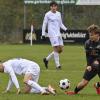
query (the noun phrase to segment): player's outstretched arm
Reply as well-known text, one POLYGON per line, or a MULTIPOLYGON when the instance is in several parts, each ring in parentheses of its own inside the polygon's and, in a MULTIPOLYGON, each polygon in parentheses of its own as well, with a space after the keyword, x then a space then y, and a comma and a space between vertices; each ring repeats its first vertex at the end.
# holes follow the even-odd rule
POLYGON ((16 76, 12 68, 10 66, 9 74, 13 83, 15 86, 17 90, 17 94, 21 93, 20 92, 20 87, 16 76))
POLYGON ((6 89, 7 92, 10 91, 11 87, 12 89, 13 83, 11 79, 10 77, 9 80, 8 85, 6 89))

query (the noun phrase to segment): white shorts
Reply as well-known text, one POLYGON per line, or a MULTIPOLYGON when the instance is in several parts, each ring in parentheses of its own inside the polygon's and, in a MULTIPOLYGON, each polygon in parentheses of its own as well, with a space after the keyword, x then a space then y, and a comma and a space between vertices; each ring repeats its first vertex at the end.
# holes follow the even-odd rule
POLYGON ((40 73, 40 68, 38 64, 34 64, 36 65, 30 65, 27 70, 25 74, 32 74, 32 80, 36 82, 38 82, 39 77, 40 73))
POLYGON ((50 40, 52 47, 61 45, 62 47, 63 45, 63 40, 61 36, 57 36, 59 37, 50 37, 50 40))

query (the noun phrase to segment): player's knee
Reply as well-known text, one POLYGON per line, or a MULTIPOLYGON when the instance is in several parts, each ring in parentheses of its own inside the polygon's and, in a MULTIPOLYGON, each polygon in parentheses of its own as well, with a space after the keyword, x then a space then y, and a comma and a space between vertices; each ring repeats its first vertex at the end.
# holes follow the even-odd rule
POLYGON ((64 50, 62 48, 64 47, 61 46, 56 46, 55 48, 54 46, 54 51, 60 53, 64 50))
POLYGON ((63 51, 62 48, 59 47, 57 51, 59 52, 57 53, 61 53, 63 51))
POLYGON ((29 73, 28 75, 25 75, 24 78, 23 82, 26 84, 28 83, 28 81, 32 79, 32 77, 29 73))
POLYGON ((59 48, 58 53, 61 53, 62 51, 62 49, 60 49, 59 48))

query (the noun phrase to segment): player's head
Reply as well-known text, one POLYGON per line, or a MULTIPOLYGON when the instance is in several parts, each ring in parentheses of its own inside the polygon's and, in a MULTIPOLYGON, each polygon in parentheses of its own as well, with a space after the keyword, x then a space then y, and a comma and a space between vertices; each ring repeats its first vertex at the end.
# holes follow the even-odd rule
POLYGON ((51 11, 55 13, 57 10, 58 6, 57 2, 53 1, 50 3, 50 7, 51 11))
POLYGON ((4 72, 4 68, 2 63, 0 63, 0 72, 4 72))
POLYGON ((100 38, 100 30, 99 26, 92 24, 94 25, 89 26, 87 30, 88 30, 89 34, 89 37, 91 41, 98 41, 100 38))

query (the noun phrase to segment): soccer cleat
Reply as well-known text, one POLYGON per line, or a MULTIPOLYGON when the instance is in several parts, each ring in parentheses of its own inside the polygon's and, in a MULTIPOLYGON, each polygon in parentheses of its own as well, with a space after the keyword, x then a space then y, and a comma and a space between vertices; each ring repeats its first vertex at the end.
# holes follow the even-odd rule
POLYGON ((61 70, 61 66, 59 66, 55 68, 58 70, 61 70))
POLYGON ((45 65, 46 69, 48 69, 48 60, 47 62, 46 58, 44 58, 43 61, 45 65))
POLYGON ((68 95, 73 95, 78 94, 73 91, 68 91, 64 93, 68 95))
POLYGON ((100 87, 97 86, 97 83, 95 83, 94 86, 96 90, 97 94, 100 94, 100 87))
POLYGON ((55 95, 56 95, 56 90, 50 85, 48 85, 47 91, 52 94, 55 95))

